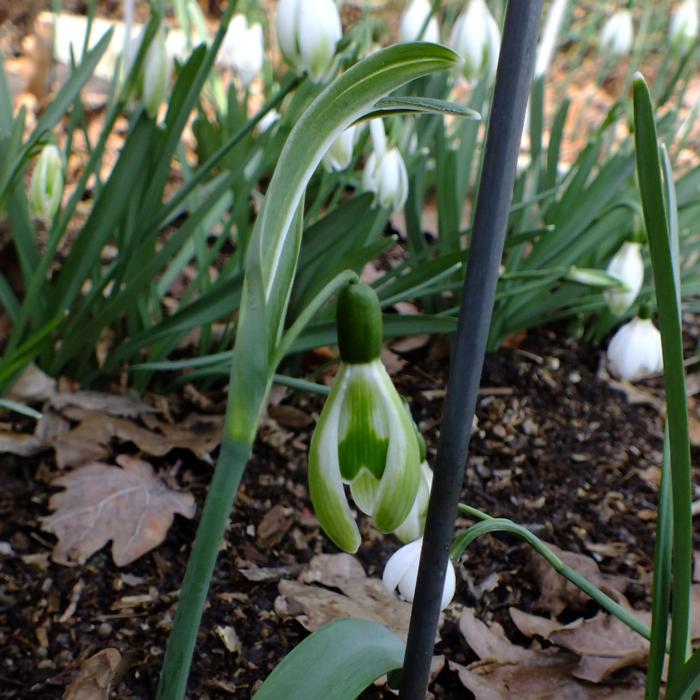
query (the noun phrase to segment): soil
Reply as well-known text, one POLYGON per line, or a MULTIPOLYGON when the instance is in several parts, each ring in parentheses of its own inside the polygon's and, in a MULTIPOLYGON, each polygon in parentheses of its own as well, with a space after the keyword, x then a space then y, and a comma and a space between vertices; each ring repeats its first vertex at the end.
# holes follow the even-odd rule
MULTIPOLYGON (((478 407, 478 427, 473 436, 461 499, 494 515, 510 517, 561 548, 593 555, 603 571, 626 577, 631 604, 648 609, 657 482, 662 448, 662 421, 655 407, 631 403, 600 374, 600 352, 551 329, 529 333, 516 348, 505 348, 487 357, 478 407)), ((0 456, 0 540, 12 547, 0 556, 0 699, 59 699, 84 659, 106 647, 117 647, 125 657, 123 674, 111 697, 153 699, 178 592, 197 524, 178 516, 163 545, 122 570, 116 567, 105 549, 81 567, 69 568, 50 562, 51 537, 41 531, 38 518, 48 513, 49 480, 56 472, 49 452, 40 461, 0 456)), ((260 681, 307 633, 295 619, 280 619, 274 607, 279 577, 295 578, 315 553, 337 551, 320 530, 310 510, 305 481, 306 455, 312 425, 298 428, 321 409, 320 397, 292 393, 265 424, 247 470, 213 580, 189 683, 189 698, 249 698, 260 681), (241 643, 240 653, 226 650, 216 626, 233 626, 241 643), (245 572, 256 567, 273 567, 269 580, 250 581, 245 572)), ((483 619, 500 621, 515 641, 517 636, 506 610, 511 604, 528 612, 538 595, 527 548, 507 536, 492 536, 470 547, 458 577, 457 604, 472 606, 483 619), (480 592, 478 584, 494 574, 496 583, 480 592)), ((444 340, 404 355, 408 361, 394 377, 400 391, 407 396, 434 458, 447 365, 444 340)), ((172 452, 155 465, 165 469, 180 460, 179 484, 195 493, 200 513, 212 469, 186 453, 172 452)), ((370 576, 380 577, 386 559, 398 546, 393 537, 383 537, 362 521, 363 545, 357 555, 370 576)), ((462 665, 477 659, 459 633, 454 615, 448 615, 436 650, 462 665)), ((430 687, 436 698, 470 698, 454 674, 445 668, 430 687)), ((386 691, 371 689, 363 697, 381 699, 386 691)))

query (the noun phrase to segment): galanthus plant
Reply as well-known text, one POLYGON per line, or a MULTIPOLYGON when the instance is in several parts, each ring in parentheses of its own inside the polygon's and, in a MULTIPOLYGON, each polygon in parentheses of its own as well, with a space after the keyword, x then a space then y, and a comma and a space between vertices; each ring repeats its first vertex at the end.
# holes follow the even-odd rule
POLYGON ((611 311, 617 316, 622 316, 632 305, 638 296, 644 282, 644 263, 641 252, 641 243, 634 241, 629 241, 624 243, 611 260, 606 270, 609 275, 618 279, 621 284, 621 288, 612 288, 604 292, 605 299, 611 311))
POLYGON ((30 189, 30 197, 31 209, 35 216, 41 219, 50 220, 56 215, 61 203, 63 192, 63 159, 57 145, 49 144, 43 148, 32 173, 30 189))

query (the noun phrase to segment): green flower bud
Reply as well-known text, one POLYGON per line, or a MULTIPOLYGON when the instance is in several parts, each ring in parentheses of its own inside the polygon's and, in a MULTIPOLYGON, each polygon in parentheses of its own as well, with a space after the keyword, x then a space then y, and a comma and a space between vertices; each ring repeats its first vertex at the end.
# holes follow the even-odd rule
POLYGON ((62 199, 64 181, 63 176, 63 159, 57 146, 50 144, 43 148, 31 177, 30 196, 30 201, 32 212, 36 217, 46 220, 52 219, 58 210, 62 199))

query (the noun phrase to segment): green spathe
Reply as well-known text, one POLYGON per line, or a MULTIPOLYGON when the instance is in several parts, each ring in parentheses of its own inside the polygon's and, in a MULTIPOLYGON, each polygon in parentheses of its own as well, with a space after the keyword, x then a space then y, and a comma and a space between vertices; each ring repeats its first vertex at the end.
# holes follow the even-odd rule
POLYGON ((360 545, 360 535, 345 495, 344 485, 349 484, 353 500, 362 511, 373 517, 376 528, 385 533, 395 530, 408 516, 415 500, 420 478, 420 452, 411 417, 380 360, 376 359, 370 362, 342 365, 311 441, 309 457, 309 483, 311 499, 318 519, 325 531, 338 547, 354 553, 360 545))
POLYGON ((369 285, 359 282, 349 284, 342 289, 338 297, 336 316, 339 349, 342 361, 348 363, 366 363, 379 358, 383 336, 383 328, 380 304, 375 291, 369 285))

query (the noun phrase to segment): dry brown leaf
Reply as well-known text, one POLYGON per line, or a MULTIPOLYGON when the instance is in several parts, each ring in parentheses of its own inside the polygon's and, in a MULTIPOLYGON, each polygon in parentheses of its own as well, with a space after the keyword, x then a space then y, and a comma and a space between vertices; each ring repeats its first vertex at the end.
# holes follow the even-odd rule
POLYGON ((106 648, 85 660, 82 664, 78 674, 64 693, 63 700, 107 700, 110 694, 111 686, 120 670, 122 659, 121 653, 116 648, 106 648))
POLYGON ((58 414, 47 408, 37 423, 34 433, 18 433, 10 430, 0 429, 0 453, 9 453, 21 456, 31 456, 39 453, 48 448, 58 436, 70 430, 70 424, 58 414))
POLYGON ((60 410, 69 407, 74 407, 89 411, 95 411, 125 418, 135 418, 147 414, 155 412, 155 408, 142 400, 120 395, 94 391, 62 391, 50 397, 50 404, 55 408, 60 410))
POLYGON ((38 401, 42 402, 50 399, 56 392, 56 380, 50 377, 37 367, 34 363, 30 363, 23 371, 19 377, 12 386, 9 393, 8 398, 22 403, 27 402, 38 401))
POLYGON ((256 542, 260 547, 267 548, 276 546, 282 541, 293 523, 294 513, 294 509, 276 504, 264 516, 257 528, 256 537, 256 542))
POLYGON ((550 635, 555 632, 566 628, 567 626, 554 619, 547 618, 537 615, 530 614, 513 607, 510 607, 509 611, 511 618, 518 629, 521 633, 528 637, 539 636, 545 639, 549 639, 550 635))
POLYGON ((319 555, 313 558, 307 570, 303 572, 298 581, 281 580, 278 586, 279 595, 275 601, 275 611, 282 616, 293 616, 310 632, 333 620, 348 618, 368 619, 385 625, 405 640, 407 636, 411 606, 388 593, 378 579, 368 578, 359 562, 349 554, 319 555), (314 582, 340 589, 342 594, 313 584, 314 582))
POLYGON ((149 463, 121 454, 116 461, 122 468, 100 463, 89 464, 55 480, 54 485, 63 486, 66 490, 51 496, 49 506, 55 513, 42 519, 42 528, 57 535, 58 540, 52 553, 52 560, 63 565, 82 564, 93 554, 112 540, 112 556, 116 566, 125 566, 160 544, 164 539, 176 512, 188 518, 193 518, 196 510, 194 498, 190 493, 174 491, 155 475, 149 463))

